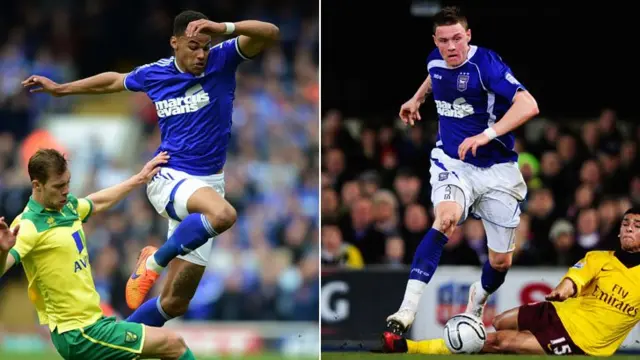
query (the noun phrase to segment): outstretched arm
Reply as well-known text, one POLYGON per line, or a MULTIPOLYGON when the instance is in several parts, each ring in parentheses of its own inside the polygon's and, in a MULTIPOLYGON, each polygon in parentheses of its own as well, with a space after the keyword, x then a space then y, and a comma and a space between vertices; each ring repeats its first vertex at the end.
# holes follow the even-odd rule
POLYGON ((579 261, 569 269, 559 284, 546 298, 551 301, 563 301, 571 297, 579 295, 584 287, 594 280, 602 267, 602 257, 598 256, 598 252, 588 252, 584 258, 579 261))
POLYGON ((46 92, 56 97, 79 94, 102 94, 118 92, 125 90, 124 79, 127 74, 112 72, 105 72, 87 78, 63 84, 59 84, 43 76, 33 75, 21 83, 26 88, 30 88, 30 92, 34 93, 41 92, 46 92))
POLYGON ((572 279, 568 278, 564 278, 557 286, 552 292, 546 295, 545 299, 549 301, 563 301, 573 296, 577 293, 577 289, 576 285, 572 279))
POLYGON ((133 190, 139 186, 147 183, 157 174, 160 169, 159 165, 164 164, 168 161, 169 157, 165 151, 159 154, 146 164, 140 172, 129 179, 121 183, 105 189, 98 191, 85 197, 93 202, 93 208, 92 213, 98 213, 110 209, 124 198, 133 190))

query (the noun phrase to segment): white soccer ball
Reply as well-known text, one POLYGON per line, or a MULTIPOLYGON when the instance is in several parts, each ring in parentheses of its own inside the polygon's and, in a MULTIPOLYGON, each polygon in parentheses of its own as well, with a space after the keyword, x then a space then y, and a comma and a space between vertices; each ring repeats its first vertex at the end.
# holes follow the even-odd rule
POLYGON ((487 336, 485 328, 481 320, 474 316, 466 314, 458 314, 449 319, 445 325, 444 330, 444 339, 447 347, 453 354, 470 354, 477 353, 483 348, 487 336))

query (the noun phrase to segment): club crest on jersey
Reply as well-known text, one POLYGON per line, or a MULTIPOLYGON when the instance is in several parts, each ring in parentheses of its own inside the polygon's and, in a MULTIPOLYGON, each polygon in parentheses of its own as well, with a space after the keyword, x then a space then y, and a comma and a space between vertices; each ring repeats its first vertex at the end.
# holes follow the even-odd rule
POLYGON ((132 332, 128 331, 125 333, 125 342, 128 343, 135 343, 138 339, 138 335, 132 332))
POLYGON ((467 89, 470 78, 470 77, 469 73, 463 72, 462 72, 458 75, 457 82, 457 90, 461 92, 465 91, 467 89))
POLYGON ((196 84, 196 85, 188 89, 183 97, 174 98, 155 102, 158 118, 164 118, 169 116, 195 112, 209 104, 210 99, 208 93, 206 93, 200 84, 196 84))

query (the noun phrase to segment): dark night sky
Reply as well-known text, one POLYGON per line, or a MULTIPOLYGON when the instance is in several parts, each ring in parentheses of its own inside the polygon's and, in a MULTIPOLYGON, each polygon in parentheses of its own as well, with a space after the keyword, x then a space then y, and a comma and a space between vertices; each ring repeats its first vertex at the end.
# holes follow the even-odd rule
MULTIPOLYGON (((517 78, 531 91, 538 101, 542 115, 572 117, 595 116, 602 107, 609 105, 617 109, 622 117, 632 117, 636 115, 640 69, 633 51, 638 49, 632 9, 623 7, 595 8, 562 6, 544 7, 545 2, 537 1, 535 6, 524 7, 520 4, 497 1, 486 1, 450 2, 444 1, 443 5, 456 4, 462 7, 469 19, 473 44, 490 48, 497 52, 512 69, 517 78), (494 9, 485 5, 494 3, 494 9)), ((322 64, 322 109, 339 108, 347 115, 388 117, 396 115, 401 104, 413 95, 426 76, 426 57, 435 46, 432 39, 431 18, 417 18, 410 15, 410 1, 398 0, 381 2, 384 6, 374 5, 373 1, 322 0, 322 64)), ((432 102, 428 102, 423 111, 428 113, 432 102)))

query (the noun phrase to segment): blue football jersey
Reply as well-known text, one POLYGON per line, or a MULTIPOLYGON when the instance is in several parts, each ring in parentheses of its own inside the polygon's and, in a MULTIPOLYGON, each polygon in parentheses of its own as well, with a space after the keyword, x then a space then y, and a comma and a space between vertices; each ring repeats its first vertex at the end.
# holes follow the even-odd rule
POLYGON ((145 92, 154 103, 158 115, 161 138, 161 143, 156 153, 167 151, 171 158, 166 166, 194 175, 211 175, 219 172, 225 164, 232 123, 233 103, 235 96, 236 80, 235 76, 238 65, 249 58, 242 53, 238 45, 238 37, 223 42, 215 46, 210 50, 204 72, 199 77, 183 71, 178 67, 174 57, 162 59, 156 62, 137 67, 125 77, 124 84, 127 90, 145 92))
MULTIPOLYGON (((432 80, 432 91, 439 119, 439 127, 436 146, 441 148, 450 157, 458 159, 458 148, 465 138, 480 134, 489 126, 500 120, 510 107, 517 91, 526 89, 514 76, 510 69, 494 51, 471 45, 467 60, 458 67, 449 68, 437 49, 431 52, 427 61, 428 71, 432 80)), ((519 155, 514 151, 515 139, 513 133, 507 133, 495 139, 486 145, 478 148, 475 158, 469 151, 464 161, 479 167, 487 167, 499 163, 517 161, 519 155)))

